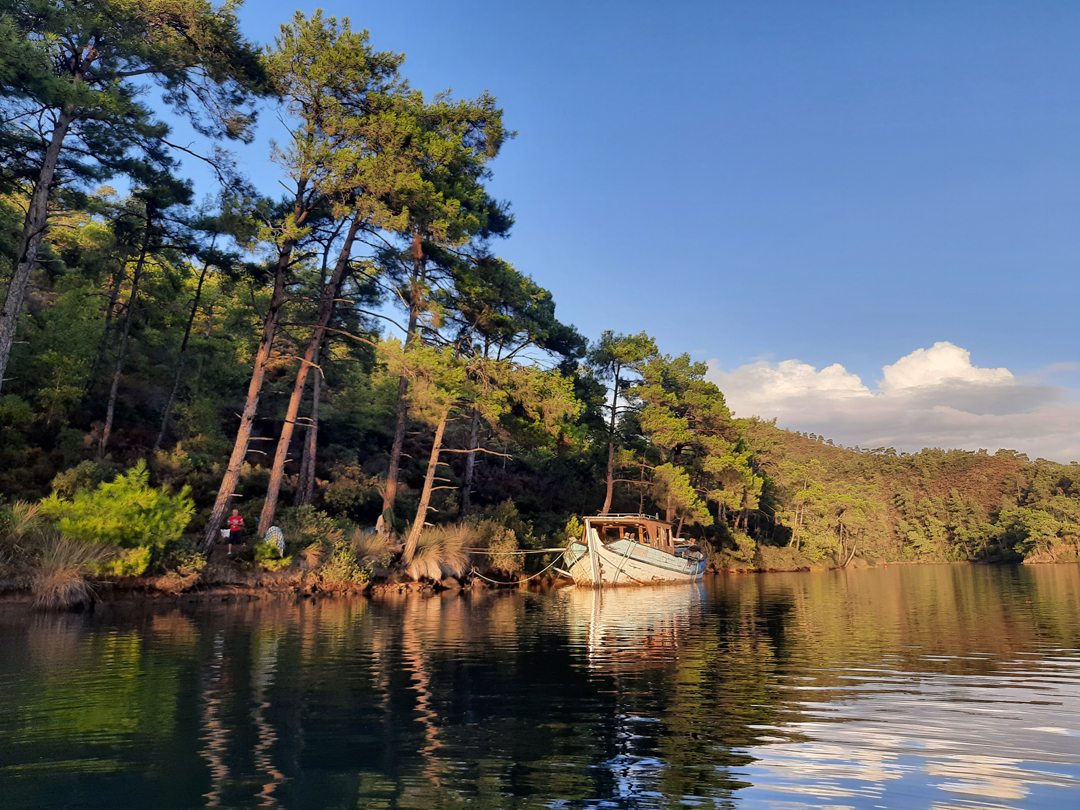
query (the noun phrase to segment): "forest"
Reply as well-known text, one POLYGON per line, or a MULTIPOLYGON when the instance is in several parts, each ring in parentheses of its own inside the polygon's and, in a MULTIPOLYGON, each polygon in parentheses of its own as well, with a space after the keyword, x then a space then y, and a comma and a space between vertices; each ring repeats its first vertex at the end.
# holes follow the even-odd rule
POLYGON ((561 546, 580 515, 608 512, 657 513, 708 548, 713 568, 744 570, 944 561, 1049 562, 1080 560, 1080 477, 1076 468, 1015 453, 843 448, 822 437, 789 432, 758 418, 734 418, 704 364, 663 348, 647 333, 586 335, 558 320, 552 293, 498 254, 515 223, 510 204, 489 192, 494 161, 514 135, 494 96, 425 95, 408 82, 403 54, 379 50, 346 19, 298 12, 264 48, 241 34, 234 4, 193 0, 0 0, 0 581, 78 597, 94 582, 146 576, 177 590, 262 573, 358 584, 395 572, 436 580, 478 569, 505 580, 549 566, 554 556, 521 551, 561 546), (235 508, 253 539, 281 526, 286 547, 256 541, 233 562, 215 554, 225 518, 235 508), (277 139, 260 167, 242 165, 229 149, 271 126, 277 139), (217 179, 213 193, 198 200, 181 163, 206 165, 217 179), (281 195, 267 198, 249 179, 254 170, 281 195), (194 142, 173 133, 178 121, 199 135, 194 142))

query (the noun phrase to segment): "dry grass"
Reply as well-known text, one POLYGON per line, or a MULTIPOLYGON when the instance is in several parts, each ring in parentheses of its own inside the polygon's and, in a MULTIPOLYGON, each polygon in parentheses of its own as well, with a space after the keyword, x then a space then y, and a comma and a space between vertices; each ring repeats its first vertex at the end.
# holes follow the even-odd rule
POLYGON ((68 609, 91 602, 95 591, 88 577, 93 566, 108 559, 112 552, 110 548, 81 542, 58 534, 45 540, 40 557, 37 561, 31 585, 34 607, 46 610, 68 609))
POLYGON ((24 501, 15 501, 10 508, 12 521, 9 531, 13 534, 21 537, 29 535, 39 530, 42 525, 42 517, 40 513, 40 503, 32 503, 24 501))
POLYGON ((382 561, 389 557, 395 547, 393 543, 385 536, 377 532, 371 531, 364 531, 358 528, 354 528, 350 537, 350 544, 353 554, 360 560, 382 561))
POLYGON ((303 548, 298 555, 301 561, 301 566, 308 570, 316 569, 320 566, 330 550, 332 548, 321 541, 315 541, 303 548))
POLYGON ((469 567, 468 555, 463 549, 469 542, 471 531, 468 526, 460 524, 424 528, 420 535, 416 549, 406 568, 407 573, 414 581, 426 577, 436 580, 449 576, 460 577, 469 567))
POLYGON ((13 563, 17 563, 32 555, 41 539, 44 522, 40 512, 40 503, 32 503, 24 501, 16 501, 7 508, 0 507, 7 515, 0 514, 0 556, 13 563))

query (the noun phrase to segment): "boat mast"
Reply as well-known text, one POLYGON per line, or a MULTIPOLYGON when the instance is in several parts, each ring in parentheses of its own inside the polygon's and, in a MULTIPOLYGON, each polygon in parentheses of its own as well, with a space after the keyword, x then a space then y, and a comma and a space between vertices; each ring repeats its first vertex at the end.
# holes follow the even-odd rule
POLYGON ((600 560, 598 551, 594 538, 595 532, 592 527, 590 521, 586 521, 585 526, 586 542, 590 559, 593 583, 593 587, 602 587, 602 582, 600 568, 600 560))

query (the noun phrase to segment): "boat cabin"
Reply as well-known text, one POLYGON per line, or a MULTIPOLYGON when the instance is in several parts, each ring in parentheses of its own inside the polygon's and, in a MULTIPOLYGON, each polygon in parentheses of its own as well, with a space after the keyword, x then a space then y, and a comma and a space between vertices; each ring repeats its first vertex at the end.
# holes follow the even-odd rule
POLYGON ((603 515, 585 519, 586 530, 595 529, 600 540, 605 545, 622 540, 629 540, 671 554, 675 552, 674 538, 671 525, 658 519, 640 515, 603 515))

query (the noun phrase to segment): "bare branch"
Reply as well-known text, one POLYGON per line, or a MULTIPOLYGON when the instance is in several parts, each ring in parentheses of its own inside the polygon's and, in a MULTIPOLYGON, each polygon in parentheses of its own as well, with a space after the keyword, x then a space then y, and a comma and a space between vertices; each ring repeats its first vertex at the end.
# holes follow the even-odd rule
POLYGON ((440 452, 447 453, 462 453, 466 454, 480 452, 496 456, 507 458, 514 458, 511 454, 502 453, 480 447, 472 449, 455 449, 443 448, 440 452))

